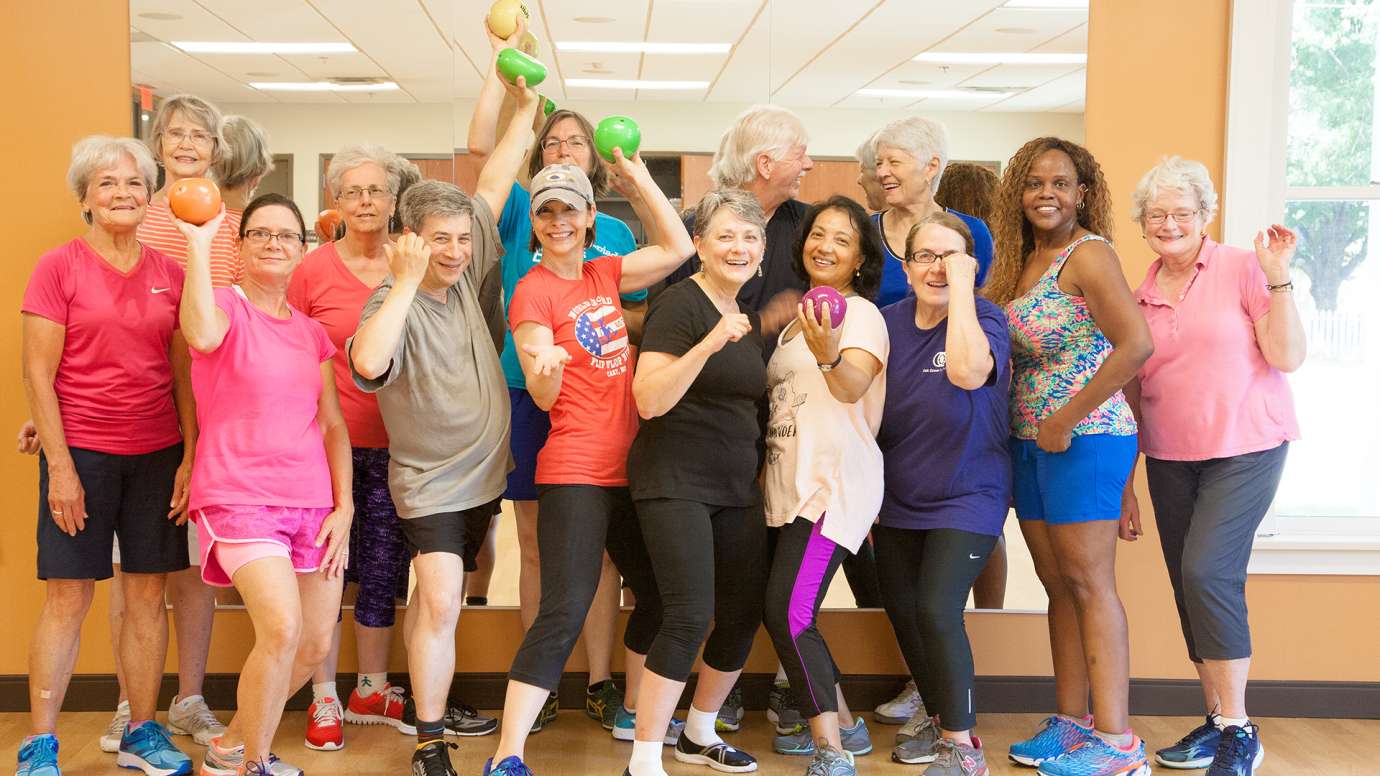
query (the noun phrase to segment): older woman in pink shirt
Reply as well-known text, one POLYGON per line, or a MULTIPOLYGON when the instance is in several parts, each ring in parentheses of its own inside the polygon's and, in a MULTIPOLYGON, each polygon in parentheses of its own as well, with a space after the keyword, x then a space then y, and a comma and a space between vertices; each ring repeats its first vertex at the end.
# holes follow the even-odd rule
MULTIPOLYGON (((1305 336, 1294 300, 1289 265, 1296 248, 1296 235, 1278 224, 1256 235, 1254 251, 1221 245, 1204 234, 1217 209, 1217 197, 1204 165, 1170 156, 1144 175, 1133 196, 1133 218, 1158 256, 1135 295, 1152 333, 1155 351, 1125 390, 1139 421, 1149 489, 1188 652, 1199 675, 1208 712, 1206 722, 1174 745, 1156 752, 1157 763, 1170 768, 1213 768, 1212 772, 1251 773, 1265 753, 1244 706, 1251 647, 1244 588, 1253 537, 1278 487, 1289 442, 1300 436, 1291 393, 1283 373, 1298 369, 1305 357, 1305 336)), ((1123 499, 1122 539, 1135 540, 1141 533, 1138 503, 1129 481, 1123 499)))

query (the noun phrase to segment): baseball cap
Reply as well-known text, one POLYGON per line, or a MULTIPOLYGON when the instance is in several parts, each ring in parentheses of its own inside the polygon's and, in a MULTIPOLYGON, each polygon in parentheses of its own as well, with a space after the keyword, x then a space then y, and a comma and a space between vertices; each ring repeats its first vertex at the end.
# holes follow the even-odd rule
POLYGON ((559 200, 576 209, 587 209, 594 204, 594 196, 592 187, 585 172, 576 166, 568 164, 552 164, 542 169, 532 179, 533 192, 531 202, 531 210, 535 213, 542 205, 553 200, 559 200))

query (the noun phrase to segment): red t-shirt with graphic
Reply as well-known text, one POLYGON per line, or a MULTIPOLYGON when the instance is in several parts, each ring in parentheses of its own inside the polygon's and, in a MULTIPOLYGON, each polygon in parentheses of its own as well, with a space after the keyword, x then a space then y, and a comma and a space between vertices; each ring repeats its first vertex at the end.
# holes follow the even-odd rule
POLYGON ((536 482, 540 484, 584 484, 604 486, 627 486, 626 458, 637 429, 637 415, 632 393, 634 357, 619 303, 619 286, 623 256, 608 256, 584 262, 579 280, 565 280, 540 265, 535 267, 518 283, 509 307, 509 324, 515 332, 523 322, 535 322, 552 330, 555 344, 564 348, 572 358, 564 367, 560 392, 550 411, 551 431, 537 461, 536 482))

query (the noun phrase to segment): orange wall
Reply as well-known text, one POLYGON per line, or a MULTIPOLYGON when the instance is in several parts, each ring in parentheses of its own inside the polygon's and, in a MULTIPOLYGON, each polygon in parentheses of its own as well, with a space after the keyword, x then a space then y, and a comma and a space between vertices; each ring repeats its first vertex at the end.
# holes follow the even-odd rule
MULTIPOLYGON (((77 233, 80 226, 71 197, 60 184, 71 142, 87 133, 126 131, 128 81, 127 12, 121 3, 25 3, 17 18, 0 29, 3 56, 14 71, 39 60, 49 68, 11 86, 15 109, 0 116, 1 137, 23 152, 10 156, 12 178, 25 183, 0 190, 0 230, 9 240, 11 261, 3 266, 5 303, 14 311, 37 254, 77 233), (88 68, 50 54, 56 50, 81 50, 102 67, 88 68)), ((1093 0, 1090 19, 1086 141, 1102 164, 1121 215, 1138 176, 1164 154, 1172 152, 1205 161, 1220 187, 1225 120, 1229 5, 1227 0, 1167 0, 1154 4, 1093 0)), ((1257 576, 1249 584, 1256 652, 1254 676, 1259 679, 1380 681, 1380 631, 1373 613, 1380 611, 1380 578, 1257 576)), ((1192 675, 1182 647, 1167 578, 1151 528, 1149 537, 1120 549, 1119 582, 1131 627, 1133 676, 1186 679, 1192 675)), ((0 641, 0 674, 24 674, 28 642, 43 590, 33 579, 33 520, 36 492, 34 463, 15 457, 0 476, 0 497, 7 517, 0 526, 0 584, 13 601, 9 622, 27 637, 0 641)), ((1036 614, 977 614, 968 617, 979 672, 986 675, 1038 675, 1050 672, 1044 616, 1036 614)), ((845 673, 902 673, 903 668, 884 618, 879 612, 827 612, 821 622, 845 673)), ((505 671, 521 632, 515 610, 471 610, 462 617, 457 649, 461 671, 505 671)), ((220 611, 209 671, 236 672, 253 638, 243 611, 220 611)), ((18 316, 0 344, 11 377, 0 382, 0 440, 27 415, 18 376, 18 316)), ((107 673, 113 670, 105 636, 103 588, 85 630, 78 672, 107 673)), ((1128 277, 1137 282, 1151 261, 1132 223, 1124 222, 1118 240, 1128 277)), ((769 643, 760 636, 748 670, 774 671, 769 643)), ((345 639, 342 669, 352 666, 352 639, 345 639)), ((393 668, 404 668, 401 650, 396 649, 393 668)), ((569 668, 583 670, 579 649, 569 668)))

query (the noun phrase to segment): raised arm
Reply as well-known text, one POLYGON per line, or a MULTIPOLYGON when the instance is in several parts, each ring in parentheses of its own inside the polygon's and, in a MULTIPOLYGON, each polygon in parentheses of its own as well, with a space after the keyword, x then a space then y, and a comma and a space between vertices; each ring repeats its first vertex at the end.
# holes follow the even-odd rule
POLYGON ((551 329, 533 321, 526 321, 519 324, 513 335, 529 393, 537 406, 548 413, 558 398, 562 382, 564 365, 572 359, 569 353, 562 347, 554 344, 554 336, 551 329))
POLYGON ((952 254, 944 259, 946 280, 949 286, 949 298, 945 347, 946 361, 945 365, 946 375, 952 385, 965 390, 976 390, 987 383, 995 365, 990 343, 978 319, 974 289, 979 268, 975 258, 962 254, 952 254))
POLYGON ((430 248, 420 236, 413 232, 398 237, 395 243, 385 245, 393 282, 378 310, 361 325, 351 341, 349 356, 353 370, 365 379, 374 380, 387 373, 404 331, 407 315, 430 261, 430 248))
POLYGON ((226 214, 223 206, 221 212, 214 218, 200 226, 195 226, 172 216, 175 226, 187 240, 187 258, 183 292, 179 309, 179 319, 182 335, 190 347, 202 353, 210 353, 219 348, 229 328, 229 317, 215 304, 210 265, 211 244, 226 214))
POLYGON ((468 131, 467 146, 469 153, 481 166, 494 151, 497 140, 497 132, 505 90, 504 82, 497 70, 497 56, 505 48, 518 48, 518 41, 526 29, 526 22, 521 13, 517 15, 517 26, 513 34, 506 40, 496 37, 485 22, 481 22, 491 46, 492 51, 488 70, 474 109, 468 131))
POLYGON ((539 96, 532 90, 526 87, 524 78, 519 77, 517 86, 503 80, 503 87, 515 97, 517 109, 502 138, 481 169, 476 186, 476 196, 481 197, 487 202, 496 219, 501 216, 510 191, 534 137, 533 120, 540 102, 539 96))
POLYGON ((624 157, 620 149, 614 148, 615 162, 609 167, 615 188, 626 196, 641 222, 645 225, 650 242, 647 246, 633 252, 624 258, 619 290, 623 294, 644 289, 662 280, 684 262, 686 257, 695 254, 694 245, 679 215, 655 183, 638 153, 631 159, 624 157))
POLYGON ((75 465, 67 445, 54 385, 65 342, 65 326, 52 320, 26 312, 22 317, 22 352, 24 388, 40 444, 47 463, 48 485, 48 504, 54 521, 64 533, 73 536, 85 527, 84 491, 75 469, 75 465))
POLYGON ((1254 323, 1256 340, 1267 363, 1283 372, 1293 372, 1301 366, 1306 356, 1306 336, 1295 302, 1289 271, 1289 264, 1296 250, 1297 238, 1293 232, 1281 225, 1274 224, 1264 233, 1257 233, 1254 245, 1257 258, 1269 286, 1283 286, 1270 291, 1269 312, 1254 323))
POLYGON ((654 351, 644 351, 640 354, 634 379, 633 392, 640 416, 645 419, 655 418, 671 410, 683 397, 703 368, 709 357, 721 350, 729 341, 738 341, 751 330, 751 322, 747 315, 740 313, 723 315, 714 328, 684 354, 680 356, 654 351))

